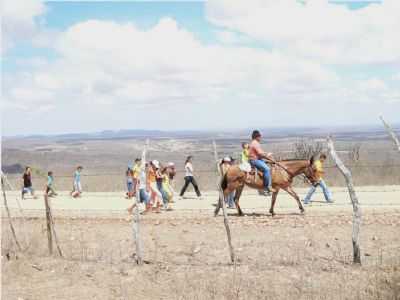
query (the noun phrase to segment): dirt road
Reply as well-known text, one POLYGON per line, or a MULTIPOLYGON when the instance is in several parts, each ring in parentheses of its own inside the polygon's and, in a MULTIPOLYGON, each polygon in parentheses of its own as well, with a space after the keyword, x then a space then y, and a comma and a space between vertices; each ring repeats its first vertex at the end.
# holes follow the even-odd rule
MULTIPOLYGON (((60 192, 58 196, 51 199, 52 206, 55 214, 69 215, 67 214, 90 216, 118 216, 126 213, 126 207, 130 204, 132 200, 125 199, 124 193, 83 193, 83 197, 75 199, 70 196, 68 192, 60 192)), ((363 210, 370 210, 377 211, 386 210, 393 211, 400 210, 400 185, 396 186, 366 186, 357 188, 357 194, 363 210)), ((313 197, 314 202, 306 207, 307 214, 312 214, 318 212, 325 212, 329 213, 337 211, 346 211, 351 212, 352 208, 348 193, 345 188, 331 188, 335 202, 332 204, 328 204, 324 201, 323 194, 319 190, 313 197)), ((176 201, 173 206, 174 210, 179 211, 201 210, 202 211, 212 211, 218 197, 216 192, 206 192, 200 201, 193 193, 185 193, 186 199, 180 199, 176 197, 176 201)), ((270 205, 270 197, 259 196, 254 190, 245 190, 240 201, 241 206, 245 213, 267 213, 270 205)), ((294 213, 298 212, 296 201, 283 191, 278 196, 276 207, 276 213, 294 213)), ((43 196, 38 193, 38 200, 28 196, 26 200, 20 200, 21 205, 28 215, 40 213, 44 208, 43 196)), ((9 207, 15 210, 18 208, 16 198, 20 197, 19 192, 7 192, 9 207)), ((308 189, 301 188, 295 189, 302 199, 306 193, 308 189)), ((236 212, 236 210, 229 210, 230 215, 236 212)))

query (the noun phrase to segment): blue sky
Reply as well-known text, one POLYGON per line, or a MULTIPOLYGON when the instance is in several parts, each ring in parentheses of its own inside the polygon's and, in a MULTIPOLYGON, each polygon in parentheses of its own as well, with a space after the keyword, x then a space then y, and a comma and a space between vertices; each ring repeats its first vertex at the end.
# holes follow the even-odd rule
POLYGON ((394 38, 400 26, 395 12, 400 3, 392 0, 380 3, 356 2, 336 4, 325 3, 300 5, 295 1, 249 1, 245 3, 216 0, 205 2, 42 2, 34 0, 18 1, 6 0, 3 27, 2 64, 3 86, 3 135, 17 134, 75 132, 130 128, 167 129, 222 129, 258 126, 304 126, 304 119, 312 126, 353 125, 377 124, 379 112, 396 123, 400 109, 400 43, 394 38), (20 125, 21 117, 31 125, 23 129, 20 125), (303 118, 310 111, 313 117, 303 118))

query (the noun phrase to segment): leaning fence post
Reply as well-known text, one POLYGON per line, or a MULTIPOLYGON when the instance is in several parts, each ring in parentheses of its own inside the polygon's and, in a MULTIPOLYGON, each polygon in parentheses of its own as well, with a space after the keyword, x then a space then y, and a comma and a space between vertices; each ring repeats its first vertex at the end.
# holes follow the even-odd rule
MULTIPOLYGON (((60 257, 64 257, 63 256, 59 243, 57 235, 55 228, 55 225, 52 213, 52 209, 49 201, 47 200, 48 205, 49 207, 49 211, 51 230, 53 237, 54 235, 54 240, 57 248, 58 254, 59 252, 60 257)), ((45 196, 48 200, 48 197, 46 193, 45 196)))
POLYGON ((327 142, 330 153, 336 165, 339 169, 345 178, 348 189, 352 203, 353 209, 353 225, 352 232, 353 254, 353 262, 361 264, 361 258, 359 241, 359 237, 361 222, 361 209, 354 187, 350 170, 345 166, 335 151, 334 146, 332 139, 328 136, 327 142))
POLYGON ((400 151, 400 142, 396 135, 394 131, 391 127, 385 120, 383 116, 381 114, 380 118, 387 132, 394 142, 396 146, 398 151, 400 151))
POLYGON ((214 152, 214 156, 216 165, 217 175, 217 186, 219 193, 219 199, 221 208, 222 208, 224 220, 225 229, 226 229, 228 243, 229 247, 231 262, 233 263, 235 262, 235 258, 234 249, 232 245, 231 238, 231 234, 228 220, 228 216, 226 211, 225 202, 225 198, 221 185, 220 186, 222 176, 221 171, 219 164, 217 150, 215 141, 213 141, 214 152))
MULTIPOLYGON (((136 245, 136 263, 139 265, 143 265, 142 246, 140 234, 140 223, 139 202, 140 204, 139 197, 140 197, 139 192, 138 186, 139 186, 138 182, 136 182, 135 187, 135 216, 133 224, 134 237, 136 245)), ((144 148, 142 152, 140 171, 141 172, 143 172, 145 168, 146 158, 146 153, 149 142, 147 138, 144 148)))
POLYGON ((48 244, 49 254, 51 255, 53 252, 52 236, 51 223, 51 216, 50 209, 48 201, 48 196, 46 192, 44 195, 45 208, 46 214, 47 236, 48 238, 48 244))
MULTIPOLYGON (((23 233, 25 243, 26 247, 28 247, 27 234, 25 228, 26 230, 26 218, 24 213, 20 202, 18 197, 15 198, 19 209, 19 211, 22 217, 23 233)), ((2 178, 10 190, 16 190, 10 183, 7 178, 6 174, 1 171, 0 170, 2 178)))
POLYGON ((22 249, 20 244, 18 241, 12 221, 11 216, 8 205, 6 195, 4 183, 4 177, 2 173, 1 176, 1 185, 4 202, 4 205, 6 209, 7 214, 11 232, 16 245, 19 251, 22 249))

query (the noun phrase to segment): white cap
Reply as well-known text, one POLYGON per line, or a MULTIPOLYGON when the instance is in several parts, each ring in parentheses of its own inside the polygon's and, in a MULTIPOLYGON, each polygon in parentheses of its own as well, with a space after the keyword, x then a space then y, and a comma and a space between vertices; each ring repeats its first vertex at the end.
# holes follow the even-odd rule
POLYGON ((231 162, 231 158, 230 157, 226 157, 222 160, 225 162, 231 162))
POLYGON ((160 168, 160 165, 158 160, 153 160, 152 163, 156 168, 160 168))
POLYGON ((176 165, 172 162, 170 162, 169 161, 168 166, 173 167, 171 166, 175 166, 176 165))

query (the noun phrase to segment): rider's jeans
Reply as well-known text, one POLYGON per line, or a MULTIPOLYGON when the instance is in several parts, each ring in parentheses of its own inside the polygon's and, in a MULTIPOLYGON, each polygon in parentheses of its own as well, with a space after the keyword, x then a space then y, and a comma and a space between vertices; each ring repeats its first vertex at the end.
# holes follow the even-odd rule
POLYGON ((332 201, 332 198, 331 193, 328 188, 326 184, 323 179, 320 179, 320 180, 316 185, 311 187, 306 196, 304 199, 304 203, 307 203, 311 201, 311 198, 314 193, 316 190, 317 186, 319 186, 321 187, 324 194, 325 200, 328 202, 332 201))
POLYGON ((270 169, 266 162, 262 160, 250 160, 250 164, 251 164, 263 172, 264 187, 267 188, 271 187, 271 182, 270 169))

